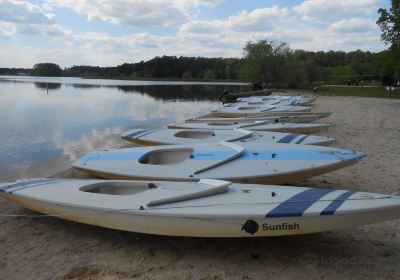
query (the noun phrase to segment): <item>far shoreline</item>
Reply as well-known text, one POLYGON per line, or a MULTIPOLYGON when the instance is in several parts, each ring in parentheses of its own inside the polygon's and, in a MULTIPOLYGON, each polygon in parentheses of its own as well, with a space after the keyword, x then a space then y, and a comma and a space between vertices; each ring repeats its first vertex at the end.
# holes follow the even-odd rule
MULTIPOLYGON (((20 80, 29 79, 53 79, 70 79, 93 80, 98 80, 125 81, 123 82, 130 81, 147 82, 145 81, 154 82, 158 82, 156 81, 174 83, 207 85, 207 84, 214 85, 216 84, 221 85, 225 84, 230 85, 237 85, 250 86, 251 82, 239 80, 211 79, 213 80, 199 79, 190 79, 168 78, 138 78, 132 79, 128 78, 116 77, 108 78, 110 77, 90 77, 68 76, 43 76, 21 75, 0 75, 0 79, 6 80, 4 79, 11 78, 20 80)), ((58 81, 48 81, 48 83, 61 83, 58 81)), ((166 85, 159 83, 157 84, 150 84, 153 85, 166 85)), ((144 84, 138 84, 141 85, 146 85, 144 84)))

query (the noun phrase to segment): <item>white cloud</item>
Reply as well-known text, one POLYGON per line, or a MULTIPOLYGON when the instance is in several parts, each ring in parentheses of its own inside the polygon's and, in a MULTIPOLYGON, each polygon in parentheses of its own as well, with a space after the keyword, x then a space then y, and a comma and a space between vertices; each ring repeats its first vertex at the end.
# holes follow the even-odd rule
POLYGON ((0 0, 0 20, 5 22, 22 23, 32 23, 36 24, 43 23, 47 23, 53 19, 54 15, 46 12, 42 7, 38 6, 26 1, 8 0, 0 0))
POLYGON ((224 23, 224 22, 220 20, 204 21, 197 20, 193 20, 186 23, 182 25, 179 32, 183 33, 210 34, 220 33, 221 32, 221 28, 225 28, 224 23))
POLYGON ((293 8, 297 13, 301 15, 303 20, 311 22, 321 23, 325 23, 328 21, 371 14, 377 10, 377 4, 381 1, 377 0, 358 0, 354 1, 344 0, 305 0, 302 4, 298 5, 293 8))
POLYGON ((155 56, 166 55, 174 55, 179 56, 181 55, 196 56, 202 55, 209 56, 225 55, 231 51, 227 47, 232 47, 232 44, 224 45, 220 40, 216 40, 212 35, 194 36, 190 35, 184 36, 164 36, 154 35, 147 33, 136 33, 125 36, 112 36, 102 33, 88 33, 71 37, 76 44, 82 44, 82 48, 89 49, 97 49, 108 54, 119 54, 122 56, 129 57, 128 61, 146 59, 150 59, 155 56))
POLYGON ((218 0, 122 0, 116 1, 102 0, 98 1, 90 0, 46 0, 46 6, 61 6, 71 9, 84 16, 89 20, 99 20, 118 25, 125 25, 137 27, 171 26, 183 23, 195 13, 192 8, 202 6, 211 7, 222 1, 218 0))
POLYGON ((301 49, 317 51, 318 50, 322 50, 326 51, 331 50, 353 51, 359 49, 373 51, 379 51, 384 49, 384 44, 380 41, 379 37, 379 33, 370 32, 366 33, 334 32, 328 28, 324 30, 325 29, 320 29, 312 28, 314 29, 303 30, 303 34, 308 39, 302 40, 288 41, 292 49, 301 49))
POLYGON ((71 31, 58 24, 25 24, 17 23, 1 22, 0 20, 0 38, 10 38, 18 34, 31 35, 40 35, 52 37, 56 38, 59 37, 64 37, 70 35, 71 31))
POLYGON ((52 37, 62 37, 71 34, 71 31, 70 31, 59 25, 55 24, 50 25, 34 24, 26 24, 22 25, 15 25, 15 28, 16 32, 24 34, 34 35, 44 35, 52 37))
POLYGON ((227 31, 251 31, 249 32, 265 31, 269 30, 287 19, 289 15, 289 10, 286 8, 280 8, 277 6, 273 6, 269 8, 255 9, 251 11, 244 10, 233 16, 231 16, 225 20, 202 21, 198 20, 190 21, 182 25, 180 29, 180 33, 200 33, 204 34, 217 33, 224 33, 227 31))
POLYGON ((54 22, 54 15, 46 12, 42 7, 25 1, 9 0, 0 0, 0 37, 8 38, 19 33, 32 35, 34 34, 45 35, 53 37, 64 36, 70 34, 70 31, 54 22))
POLYGON ((329 30, 335 32, 350 33, 354 33, 373 32, 377 33, 379 32, 378 27, 375 22, 374 20, 358 18, 352 18, 354 19, 343 20, 333 23, 328 27, 329 30))
POLYGON ((269 8, 255 9, 251 11, 241 11, 237 16, 233 16, 227 19, 228 27, 234 30, 249 31, 258 31, 263 30, 265 31, 274 26, 285 20, 289 15, 289 10, 286 8, 279 8, 278 6, 274 6, 269 8))
POLYGON ((8 38, 14 35, 17 31, 16 27, 14 24, 6 22, 1 22, 0 20, 0 38, 8 38))
POLYGON ((172 39, 172 37, 164 36, 156 36, 149 33, 134 33, 129 35, 123 36, 114 36, 104 33, 95 33, 91 32, 78 35, 71 36, 71 39, 77 44, 81 44, 88 48, 100 48, 104 50, 111 51, 120 51, 131 52, 132 50, 143 49, 161 48, 164 46, 169 46, 165 44, 167 40, 172 39))
POLYGON ((112 66, 128 62, 133 62, 133 57, 129 53, 117 52, 108 52, 91 48, 79 48, 75 45, 70 46, 60 42, 59 46, 54 46, 50 48, 46 47, 24 47, 20 46, 4 47, 0 48, 0 63, 1 67, 23 67, 30 68, 35 64, 41 62, 49 62, 56 63, 63 67, 77 65, 89 65, 112 66), (13 55, 9 56, 11 52, 13 55))

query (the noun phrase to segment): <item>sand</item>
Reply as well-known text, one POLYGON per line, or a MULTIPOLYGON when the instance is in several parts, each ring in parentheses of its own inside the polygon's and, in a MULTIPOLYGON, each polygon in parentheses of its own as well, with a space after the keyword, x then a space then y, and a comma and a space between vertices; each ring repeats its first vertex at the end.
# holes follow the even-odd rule
MULTIPOLYGON (((47 217, 43 218, 0 217, 0 274, 2 279, 294 279, 340 279, 344 278, 361 279, 400 279, 400 220, 391 221, 365 226, 310 235, 269 238, 245 239, 207 239, 166 237, 125 232, 100 228, 47 217)), ((327 187, 388 193, 400 191, 400 100, 375 99, 348 97, 319 97, 315 104, 314 111, 333 111, 333 115, 326 120, 333 124, 326 134, 337 138, 336 147, 357 149, 366 153, 367 157, 355 166, 297 183, 304 186, 327 187)), ((35 214, 30 211, 0 199, 0 213, 19 214, 35 214)), ((81 177, 81 173, 68 169, 54 177, 81 177)))

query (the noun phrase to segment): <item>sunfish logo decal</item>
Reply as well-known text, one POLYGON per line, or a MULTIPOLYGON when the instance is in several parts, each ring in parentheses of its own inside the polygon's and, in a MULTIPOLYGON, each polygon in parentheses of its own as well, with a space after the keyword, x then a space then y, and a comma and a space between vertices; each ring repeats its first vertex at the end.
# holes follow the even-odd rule
POLYGON ((247 220, 243 225, 241 230, 246 232, 252 235, 258 231, 259 227, 258 223, 253 220, 247 220))

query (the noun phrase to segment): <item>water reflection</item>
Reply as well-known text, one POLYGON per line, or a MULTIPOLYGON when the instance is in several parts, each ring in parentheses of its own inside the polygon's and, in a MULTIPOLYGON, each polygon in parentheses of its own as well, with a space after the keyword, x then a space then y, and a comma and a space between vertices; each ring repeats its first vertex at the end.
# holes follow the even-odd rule
MULTIPOLYGON (((119 136, 121 132, 125 131, 128 128, 124 126, 118 126, 114 127, 109 127, 101 129, 95 128, 86 133, 82 134, 77 138, 68 139, 62 138, 54 139, 55 146, 62 151, 63 155, 67 156, 72 161, 91 151, 101 149, 108 149, 117 148, 124 144, 128 144, 128 142, 124 142, 119 136)), ((132 128, 155 128, 177 121, 173 118, 160 118, 151 120, 137 121, 133 126, 132 123, 127 127, 132 128)))
MULTIPOLYGON (((71 86, 78 89, 83 89, 94 88, 98 88, 103 87, 99 85, 85 84, 71 84, 73 85, 66 84, 66 86, 71 86)), ((106 87, 105 85, 104 87, 106 87)))
POLYGON ((240 90, 247 90, 247 85, 246 87, 226 85, 179 85, 163 86, 155 85, 153 86, 117 86, 117 88, 125 93, 140 93, 146 95, 148 95, 160 100, 218 100, 218 97, 226 90, 232 92, 240 90))
POLYGON ((0 180, 34 176, 46 176, 69 166, 70 162, 85 153, 98 149, 117 146, 123 143, 119 136, 122 131, 136 126, 140 127, 159 126, 175 121, 182 121, 186 118, 202 115, 219 106, 219 102, 212 101, 220 94, 222 89, 227 87, 237 91, 242 85, 196 85, 192 84, 152 85, 109 85, 102 80, 102 84, 93 86, 89 84, 79 85, 60 83, 57 77, 51 84, 48 80, 31 82, 25 81, 5 81, 0 79, 0 126, 3 130, 0 134, 0 180), (51 89, 46 95, 47 88, 51 89))
POLYGON ((218 97, 226 90, 233 92, 249 90, 249 85, 245 83, 228 83, 206 82, 196 81, 190 82, 168 81, 141 81, 119 80, 101 80, 74 78, 56 77, 52 78, 44 77, 36 77, 0 76, 0 83, 29 83, 34 82, 35 86, 40 89, 47 90, 58 89, 62 87, 71 87, 77 89, 97 89, 101 88, 110 89, 117 89, 125 93, 132 93, 146 95, 162 100, 218 100, 218 97))
POLYGON ((49 90, 55 90, 61 88, 61 84, 59 83, 47 83, 39 82, 35 82, 34 84, 38 89, 49 90))

